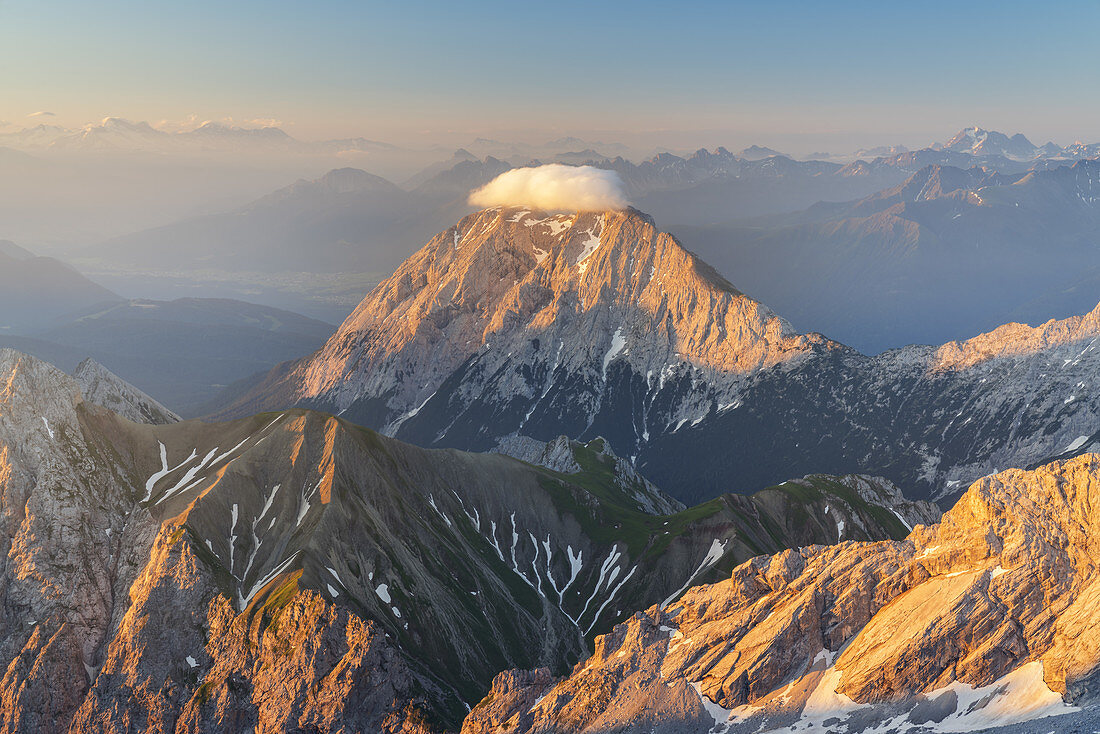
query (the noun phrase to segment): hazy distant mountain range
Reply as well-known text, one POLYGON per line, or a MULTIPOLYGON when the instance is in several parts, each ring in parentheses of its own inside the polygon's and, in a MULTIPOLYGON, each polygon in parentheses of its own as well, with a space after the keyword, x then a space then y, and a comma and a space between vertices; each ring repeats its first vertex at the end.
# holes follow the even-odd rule
POLYGON ((669 227, 723 273, 736 274, 740 287, 784 313, 799 328, 820 331, 871 353, 908 341, 934 344, 975 334, 1012 320, 1033 323, 1092 310, 1100 295, 1100 163, 1091 158, 1055 168, 1017 173, 1000 173, 981 167, 962 169, 937 164, 920 169, 904 183, 848 204, 818 204, 796 214, 750 219, 709 227, 686 224, 669 227))
MULTIPOLYGON (((243 126, 215 121, 204 122, 190 129, 170 130, 119 117, 108 117, 77 128, 46 124, 0 133, 0 148, 63 153, 96 152, 186 154, 203 153, 275 154, 290 153, 306 155, 346 153, 383 154, 399 151, 401 147, 394 144, 358 137, 311 141, 298 140, 273 123, 263 126, 243 126)), ((1072 159, 1095 156, 1100 150, 1100 144, 1075 143, 1064 148, 1050 142, 1037 146, 1020 133, 1010 135, 973 126, 964 129, 946 142, 930 145, 927 149, 992 158, 1004 158, 1022 162, 1041 158, 1072 159)), ((539 143, 531 143, 477 138, 465 145, 461 152, 480 159, 490 156, 510 160, 514 165, 555 156, 580 158, 586 151, 610 159, 632 155, 631 147, 612 141, 594 141, 568 136, 539 143)), ((905 146, 896 145, 857 150, 841 154, 814 153, 806 158, 868 159, 907 153, 905 146)), ((786 154, 766 146, 752 145, 740 151, 738 158, 753 161, 786 154)))
MULTIPOLYGON (((109 240, 83 250, 81 260, 176 270, 215 268, 231 271, 391 272, 422 240, 473 209, 466 201, 468 194, 514 166, 498 158, 473 159, 461 157, 453 166, 431 173, 408 191, 365 171, 349 168, 334 170, 315 180, 302 180, 240 208, 223 214, 207 215, 109 240)), ((596 161, 595 165, 618 171, 630 195, 686 217, 683 200, 700 209, 722 208, 717 200, 736 199, 735 212, 758 213, 800 208, 830 196, 837 201, 869 194, 904 176, 895 170, 869 175, 828 163, 803 163, 780 157, 750 162, 721 149, 714 153, 699 151, 687 159, 665 153, 638 166, 622 159, 596 161), (712 194, 699 186, 722 181, 728 186, 712 194)))
POLYGON ((38 257, 8 241, 0 242, 0 319, 0 345, 17 348, 72 371, 89 356, 187 416, 213 409, 208 405, 226 386, 319 347, 332 332, 333 326, 292 312, 230 299, 127 300, 107 290, 55 259, 38 257))
POLYGON ((231 300, 207 299, 181 299, 172 301, 116 300, 72 311, 18 334, 0 334, 0 344, 46 359, 67 370, 73 371, 85 358, 92 358, 180 413, 189 417, 216 409, 214 402, 225 387, 317 347, 333 332, 330 325, 287 311, 231 300))
POLYGON ((101 121, 76 129, 44 124, 12 132, 0 133, 0 146, 22 150, 79 153, 168 153, 183 154, 228 152, 253 154, 292 153, 334 153, 342 151, 391 151, 397 146, 361 138, 334 140, 310 143, 297 140, 278 127, 241 127, 212 121, 204 123, 191 130, 171 132, 155 128, 145 121, 136 122, 117 117, 107 117, 101 121))
POLYGON ((91 281, 67 265, 55 259, 37 256, 9 241, 0 241, 0 336, 47 325, 58 317, 76 310, 105 302, 120 301, 121 297, 91 281))
MULTIPOLYGON (((798 161, 765 149, 699 151, 684 157, 665 152, 640 163, 584 149, 548 157, 617 171, 631 200, 722 272, 735 275, 739 288, 781 310, 800 329, 818 331, 870 353, 910 343, 937 343, 969 336, 1011 320, 1037 322, 1089 310, 1100 271, 1090 265, 1095 221, 1092 214, 1093 158, 1100 146, 1034 146, 1025 138, 969 127, 946 143, 914 151, 891 149, 876 157, 843 164, 824 160, 798 161)), ((363 295, 433 234, 472 211, 466 195, 514 166, 540 164, 540 159, 483 157, 464 149, 408 178, 405 189, 357 168, 340 168, 277 190, 242 207, 140 231, 82 248, 75 263, 115 290, 155 297, 158 288, 177 296, 193 293, 250 300, 339 322, 363 295)))
POLYGON ((87 250, 81 255, 108 262, 170 270, 196 270, 212 268, 228 271, 253 271, 284 272, 383 271, 395 267, 401 257, 389 254, 394 234, 401 237, 400 226, 416 226, 409 221, 415 211, 410 195, 384 179, 356 169, 337 169, 314 181, 303 180, 278 190, 242 208, 221 214, 207 215, 109 240, 87 250))

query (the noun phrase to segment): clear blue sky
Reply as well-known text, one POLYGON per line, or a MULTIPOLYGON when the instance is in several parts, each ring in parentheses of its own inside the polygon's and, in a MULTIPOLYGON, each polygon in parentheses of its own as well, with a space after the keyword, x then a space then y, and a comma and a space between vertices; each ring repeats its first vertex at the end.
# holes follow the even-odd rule
POLYGON ((1100 2, 683 2, 299 2, 259 1, 0 0, 0 120, 19 126, 39 121, 75 125, 112 115, 153 122, 187 118, 280 119, 288 131, 303 138, 361 135, 387 140, 462 140, 476 135, 538 138, 544 134, 666 137, 671 145, 802 141, 809 147, 852 138, 869 143, 928 143, 972 122, 1045 141, 1100 140, 1100 51, 1093 34, 1100 25, 1100 2), (27 118, 36 111, 54 112, 56 117, 27 118))

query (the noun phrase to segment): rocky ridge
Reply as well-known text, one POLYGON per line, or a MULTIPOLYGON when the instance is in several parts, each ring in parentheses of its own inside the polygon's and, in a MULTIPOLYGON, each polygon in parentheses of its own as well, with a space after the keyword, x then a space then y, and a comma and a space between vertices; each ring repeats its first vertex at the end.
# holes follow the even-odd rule
POLYGON ((518 209, 490 209, 470 216, 436 237, 366 298, 319 353, 281 366, 225 415, 298 405, 329 411, 413 443, 485 451, 524 435, 545 443, 563 435, 584 442, 601 435, 614 452, 679 500, 690 504, 731 491, 749 491, 810 471, 881 474, 917 497, 951 497, 975 478, 1008 466, 1027 466, 1087 445, 1100 428, 1100 392, 1095 391, 1097 312, 1032 328, 1018 323, 941 347, 912 346, 868 357, 817 334, 800 334, 770 309, 742 294, 638 211, 554 215, 518 209))
POLYGON ((73 374, 85 399, 92 403, 108 409, 117 414, 134 422, 153 424, 168 424, 182 420, 178 415, 145 393, 115 375, 93 359, 89 358, 79 364, 73 374))
POLYGON ((464 724, 463 732, 617 732, 914 731, 967 731, 1067 712, 1096 698, 1100 651, 1090 635, 1097 624, 1096 503, 1100 497, 1100 456, 1088 455, 1027 471, 1013 469, 978 480, 939 524, 917 526, 906 540, 803 548, 745 562, 726 581, 689 590, 678 602, 641 611, 597 641, 595 655, 558 681, 528 674, 504 673, 464 724))
POLYGON ((618 461, 598 444, 569 444, 574 458, 557 472, 503 456, 421 450, 325 415, 298 410, 215 424, 191 421, 157 426, 132 422, 85 400, 76 381, 45 363, 8 350, 0 354, 0 514, 8 541, 0 560, 0 655, 7 670, 0 684, 0 729, 102 732, 124 729, 174 731, 341 731, 433 732, 456 726, 500 669, 546 666, 560 674, 586 652, 589 639, 642 606, 677 597, 693 584, 722 577, 745 558, 784 547, 856 538, 902 537, 909 525, 935 515, 934 507, 905 501, 883 480, 859 477, 811 477, 749 497, 731 496, 669 515, 650 514, 662 496, 617 474, 618 461))

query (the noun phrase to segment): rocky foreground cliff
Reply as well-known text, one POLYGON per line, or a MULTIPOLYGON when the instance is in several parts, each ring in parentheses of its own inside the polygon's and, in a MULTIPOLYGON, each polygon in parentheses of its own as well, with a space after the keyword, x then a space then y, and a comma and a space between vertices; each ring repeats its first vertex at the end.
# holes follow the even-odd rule
POLYGON ((739 291, 638 210, 561 214, 497 207, 472 214, 434 238, 369 295, 318 353, 281 366, 226 413, 230 416, 295 405, 323 409, 419 445, 485 451, 523 436, 547 442, 562 434, 586 442, 598 436, 656 484, 688 504, 733 491, 752 491, 800 474, 869 472, 887 477, 915 497, 952 498, 977 477, 1011 466, 1026 466, 1100 445, 1100 396, 1094 377, 1100 367, 1100 311, 1035 327, 1014 323, 969 340, 936 347, 912 346, 870 358, 818 334, 801 334, 773 311, 739 291))
POLYGON ((651 604, 673 600, 693 585, 722 578, 746 558, 798 545, 905 536, 907 527, 939 516, 928 504, 906 502, 890 483, 875 478, 810 476, 749 496, 730 495, 686 510, 636 473, 597 439, 584 445, 565 439, 526 448, 531 464, 506 456, 419 449, 323 414, 296 409, 216 425, 194 421, 155 425, 132 422, 85 399, 77 381, 42 361, 0 349, 0 719, 0 732, 229 732, 352 731, 435 732, 456 729, 502 669, 545 667, 559 675, 588 653, 593 637, 651 604))
MULTIPOLYGON (((1100 695, 1100 546, 1100 456, 1091 454, 1028 471, 1010 470, 978 480, 939 524, 916 527, 906 540, 802 548, 746 561, 723 582, 691 589, 676 602, 637 613, 596 642, 596 653, 560 680, 546 672, 502 674, 464 724, 464 734, 495 732, 746 732, 967 731, 1074 711, 1100 695)), ((1062 731, 1061 725, 1047 725, 1037 731, 1062 731)))

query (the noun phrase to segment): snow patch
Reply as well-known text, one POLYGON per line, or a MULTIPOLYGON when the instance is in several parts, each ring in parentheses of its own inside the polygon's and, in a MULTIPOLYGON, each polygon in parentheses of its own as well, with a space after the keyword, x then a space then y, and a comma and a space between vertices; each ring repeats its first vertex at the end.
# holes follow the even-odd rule
POLYGON ((1042 661, 1033 661, 1022 666, 985 687, 975 688, 957 681, 940 690, 927 694, 931 697, 946 691, 954 691, 958 698, 957 710, 935 726, 939 732, 968 732, 1079 711, 1078 707, 1067 705, 1059 694, 1049 689, 1044 680, 1044 669, 1042 661), (989 698, 983 706, 981 700, 989 698))
POLYGON ((303 489, 302 493, 299 499, 299 507, 296 518, 295 526, 299 527, 306 516, 311 506, 310 500, 313 494, 319 487, 320 482, 315 486, 306 485, 303 489))
POLYGON ((701 704, 707 713, 713 720, 716 727, 729 727, 732 710, 727 709, 712 701, 705 695, 701 692, 701 684, 698 682, 689 684, 699 697, 701 704))
POLYGON ((567 545, 567 556, 569 560, 571 571, 569 581, 562 587, 562 593, 572 585, 582 568, 583 564, 582 562, 583 550, 578 550, 575 556, 571 545, 567 545))
POLYGON ((278 575, 288 568, 291 563, 298 555, 301 551, 297 551, 268 574, 256 582, 252 587, 247 595, 238 597, 239 611, 243 611, 258 592, 268 583, 278 575))
POLYGON ((250 436, 244 439, 231 449, 216 457, 210 462, 210 466, 215 466, 239 449, 252 437, 250 436))
POLYGON ((912 525, 907 521, 905 519, 897 510, 891 508, 891 511, 906 528, 910 533, 913 529, 912 525))
POLYGON ((571 227, 573 223, 573 216, 559 216, 545 221, 544 223, 550 230, 551 236, 556 236, 571 227))
POLYGON ((863 707, 844 694, 837 693, 836 689, 841 679, 841 672, 834 667, 830 666, 825 671, 820 681, 807 700, 802 713, 802 721, 809 724, 809 728, 800 729, 807 732, 826 731, 824 721, 841 717, 863 707))
POLYGON ((611 550, 601 567, 597 583, 581 611, 575 619, 579 620, 582 618, 600 589, 604 584, 607 574, 613 565, 616 569, 615 573, 618 573, 618 567, 615 565, 622 554, 618 549, 616 544, 611 550))
POLYGON ((159 441, 160 451, 161 469, 149 477, 146 483, 146 493, 143 501, 147 501, 151 498, 152 491, 157 481, 171 473, 181 468, 191 461, 197 458, 197 450, 193 450, 191 454, 178 465, 170 469, 167 462, 167 451, 165 445, 159 441))
POLYGON ((622 352, 625 346, 626 342, 625 338, 622 334, 621 327, 616 329, 612 336, 611 345, 603 359, 602 370, 603 377, 606 381, 607 369, 610 363, 618 354, 622 352))
POLYGON ((429 503, 434 510, 439 514, 442 519, 444 519, 448 527, 453 527, 452 521, 439 509, 434 499, 434 496, 430 494, 429 497, 429 503))
POLYGON ((195 475, 205 467, 212 459, 219 449, 215 447, 196 465, 189 468, 183 476, 174 486, 169 489, 157 500, 157 504, 162 502, 182 489, 189 489, 196 485, 193 482, 195 475))
MULTIPOLYGON (((599 619, 603 611, 614 598, 623 585, 631 578, 637 569, 635 565, 626 575, 619 583, 619 584, 612 589, 607 598, 597 610, 589 626, 585 631, 586 636, 591 631, 599 619)), ((611 579, 608 584, 612 583, 620 568, 616 567, 611 579)))
POLYGON ((1088 436, 1079 436, 1059 453, 1066 453, 1074 451, 1078 449, 1084 445, 1088 439, 1088 436))
POLYGON ((940 548, 939 544, 935 546, 930 546, 925 548, 919 556, 917 556, 917 560, 928 556, 940 548))
POLYGON ((712 565, 718 562, 724 554, 727 541, 723 540, 714 539, 707 553, 697 568, 680 588, 663 601, 660 606, 662 609, 666 607, 690 586, 691 584, 701 573, 712 565))
POLYGON ((254 528, 259 521, 261 519, 265 516, 272 506, 275 497, 281 486, 280 484, 275 484, 270 495, 266 498, 265 503, 260 514, 253 523, 254 528))
POLYGON ((602 232, 604 218, 602 214, 595 225, 586 232, 587 238, 582 244, 583 248, 575 263, 578 267, 579 272, 584 275, 588 265, 587 261, 598 248, 601 242, 599 234, 595 234, 598 227, 602 232))
MULTIPOLYGON (((386 427, 384 433, 391 436, 396 434, 399 428, 408 420, 416 416, 426 404, 429 401, 434 397, 437 391, 433 391, 424 401, 414 408, 401 416, 386 427)), ((485 344, 487 350, 489 345, 485 344)))

